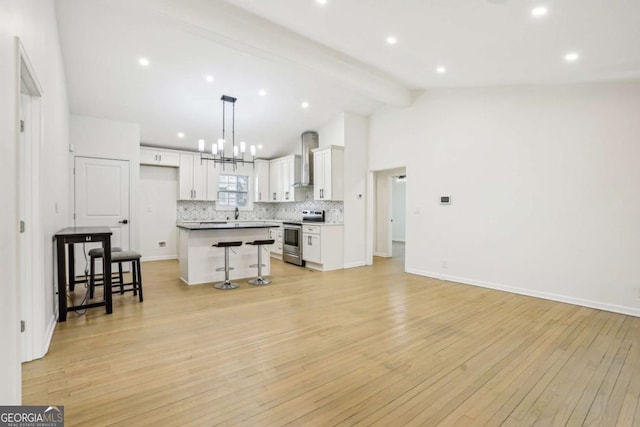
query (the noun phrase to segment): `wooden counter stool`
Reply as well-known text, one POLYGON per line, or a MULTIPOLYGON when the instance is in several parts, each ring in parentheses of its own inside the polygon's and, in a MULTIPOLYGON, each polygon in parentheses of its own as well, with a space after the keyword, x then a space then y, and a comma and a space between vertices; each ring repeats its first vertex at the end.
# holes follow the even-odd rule
MULTIPOLYGON (((94 295, 94 288, 96 284, 101 285, 104 283, 96 283, 97 280, 103 280, 103 277, 99 278, 95 278, 95 261, 99 258, 103 258, 104 252, 103 248, 94 248, 89 251, 88 254, 90 258, 89 288, 90 292, 90 299, 92 299, 94 295)), ((116 252, 120 252, 123 250, 119 247, 114 247, 110 250, 112 254, 116 252)), ((121 283, 122 281, 122 270, 119 264, 120 270, 119 268, 118 276, 121 283)), ((104 268, 103 270, 103 276, 104 274, 104 268)))
POLYGON ((262 276, 262 267, 266 267, 266 265, 262 263, 262 250, 263 245, 270 245, 276 242, 272 239, 265 240, 255 240, 251 242, 247 242, 244 244, 257 246, 257 264, 253 264, 248 267, 253 268, 258 267, 258 276, 254 279, 248 281, 249 284, 258 286, 262 286, 271 283, 271 280, 265 279, 262 276))
POLYGON ((230 282, 229 277, 229 271, 234 269, 229 266, 229 249, 232 247, 237 247, 242 245, 242 241, 233 241, 229 242, 219 242, 211 246, 214 247, 224 248, 225 252, 225 263, 224 267, 217 268, 216 271, 225 271, 225 278, 224 282, 219 283, 214 286, 217 289, 225 290, 238 288, 240 286, 236 283, 230 282))
MULTIPOLYGON (((142 278, 141 273, 141 264, 140 262, 141 256, 138 252, 132 251, 124 251, 120 250, 111 254, 111 261, 118 264, 118 281, 113 281, 112 286, 112 293, 119 291, 120 295, 126 292, 132 292, 134 296, 138 296, 140 302, 143 302, 142 278), (122 270, 122 264, 126 262, 131 262, 131 267, 132 281, 128 283, 124 283, 124 276, 122 270)), ((90 278, 90 298, 93 298, 94 290, 95 286, 100 286, 104 284, 95 282, 94 274, 90 278)))

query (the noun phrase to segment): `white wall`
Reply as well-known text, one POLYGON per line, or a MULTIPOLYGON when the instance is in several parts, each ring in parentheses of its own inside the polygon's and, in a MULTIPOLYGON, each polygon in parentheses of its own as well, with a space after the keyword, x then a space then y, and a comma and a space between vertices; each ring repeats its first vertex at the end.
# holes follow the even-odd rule
POLYGON ((366 203, 367 191, 366 187, 368 167, 368 118, 352 113, 344 113, 344 120, 344 211, 344 268, 366 265, 366 236, 367 224, 365 220, 366 216, 366 203))
POLYGON ((318 129, 319 139, 319 147, 322 148, 327 147, 332 145, 343 146, 345 145, 345 114, 339 114, 339 115, 318 129))
MULTIPOLYGON (((123 160, 129 161, 130 169, 130 216, 131 250, 140 251, 139 187, 140 167, 139 163, 140 155, 140 126, 134 123, 103 119, 72 114, 70 122, 70 140, 74 147, 72 157, 79 156, 123 160)), ((71 159, 71 166, 75 161, 71 159)))
POLYGON ((140 166, 140 233, 141 253, 144 260, 172 259, 177 258, 177 229, 176 225, 178 188, 178 168, 151 166, 140 166), (158 242, 165 242, 166 246, 162 248, 158 242))
POLYGON ((640 199, 640 168, 637 163, 640 158, 640 82, 561 86, 442 90, 427 92, 408 109, 384 109, 371 116, 370 160, 372 169, 380 169, 402 163, 407 164, 407 271, 617 311, 640 315, 638 271, 640 199), (439 195, 452 195, 452 205, 439 205, 439 195))
POLYGON ((395 176, 392 181, 392 241, 404 242, 405 240, 406 194, 406 183, 398 180, 395 176))
POLYGON ((344 153, 344 267, 348 268, 366 265, 366 239, 367 225, 365 220, 366 216, 366 191, 368 155, 368 118, 354 113, 342 113, 318 130, 320 147, 327 147, 332 145, 345 147, 344 153))
POLYGON ((52 236, 57 230, 70 224, 69 207, 68 176, 64 172, 68 167, 67 147, 68 143, 68 107, 64 72, 58 39, 53 0, 15 0, 0 2, 0 95, 0 178, 3 184, 0 188, 0 198, 13 208, 3 209, 0 224, 0 269, 4 282, 0 299, 0 341, 2 345, 0 356, 0 404, 21 404, 21 370, 19 360, 19 342, 18 291, 16 283, 16 237, 18 221, 16 207, 16 140, 17 130, 16 107, 16 75, 17 67, 14 37, 19 36, 30 59, 43 90, 43 112, 42 116, 43 138, 38 161, 42 166, 34 190, 39 196, 41 231, 43 235, 43 254, 33 261, 34 277, 39 278, 33 285, 35 294, 40 293, 41 312, 34 313, 34 319, 38 319, 38 324, 26 326, 37 332, 34 341, 35 351, 44 354, 55 323, 54 307, 58 304, 54 297, 53 251, 52 236))

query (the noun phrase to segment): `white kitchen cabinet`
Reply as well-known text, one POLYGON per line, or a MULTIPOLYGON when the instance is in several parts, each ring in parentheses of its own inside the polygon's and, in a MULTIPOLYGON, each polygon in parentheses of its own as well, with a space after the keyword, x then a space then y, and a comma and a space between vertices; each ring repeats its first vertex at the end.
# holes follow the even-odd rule
POLYGON ((292 155, 272 160, 269 165, 270 171, 270 182, 269 180, 270 196, 269 201, 274 202, 291 202, 304 200, 304 191, 300 188, 295 188, 294 185, 299 177, 301 164, 299 155, 292 155))
POLYGON ((255 160, 254 183, 254 202, 265 202, 270 201, 270 162, 267 160, 262 160, 255 160))
POLYGON ((342 201, 344 198, 344 147, 334 146, 323 148, 313 150, 314 162, 314 200, 325 200, 342 201))
POLYGON ((325 224, 323 225, 303 225, 302 236, 302 256, 305 263, 306 267, 317 270, 324 271, 339 269, 344 267, 344 246, 343 225, 325 224))
POLYGON ((174 167, 179 167, 180 161, 180 154, 177 152, 164 150, 148 147, 141 147, 140 152, 140 164, 147 165, 174 167))
POLYGON ((317 233, 312 233, 303 231, 302 242, 302 248, 303 260, 307 262, 311 262, 319 264, 322 264, 321 251, 321 239, 319 227, 317 233))
POLYGON ((269 166, 269 187, 270 191, 268 201, 273 202, 282 201, 282 163, 280 159, 275 159, 270 161, 269 166))
POLYGON ((281 226, 277 228, 269 228, 269 239, 274 239, 274 244, 269 246, 270 252, 270 256, 278 259, 282 259, 283 251, 283 227, 281 226))
POLYGON ((179 179, 179 200, 207 200, 207 164, 213 162, 207 161, 201 161, 199 155, 184 154, 180 154, 179 179))

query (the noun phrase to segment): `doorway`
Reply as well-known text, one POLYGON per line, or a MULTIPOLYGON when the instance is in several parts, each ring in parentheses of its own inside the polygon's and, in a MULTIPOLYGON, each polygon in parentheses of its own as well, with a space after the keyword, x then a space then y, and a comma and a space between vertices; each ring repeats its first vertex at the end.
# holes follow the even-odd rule
POLYGON ((406 208, 406 167, 376 171, 371 173, 372 187, 374 196, 369 215, 371 227, 370 231, 372 248, 372 256, 371 263, 374 257, 389 258, 397 257, 404 265, 404 256, 406 208), (404 182, 396 183, 402 175, 404 182), (394 236, 396 242, 394 246, 394 236))

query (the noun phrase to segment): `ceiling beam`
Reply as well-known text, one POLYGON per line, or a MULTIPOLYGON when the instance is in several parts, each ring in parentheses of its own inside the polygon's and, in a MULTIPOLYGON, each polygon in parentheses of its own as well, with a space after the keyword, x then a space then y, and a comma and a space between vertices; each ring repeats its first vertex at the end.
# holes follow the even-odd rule
POLYGON ((367 98, 386 104, 402 107, 411 105, 411 92, 399 82, 378 70, 337 51, 306 38, 283 27, 220 0, 138 0, 134 2, 127 0, 101 0, 105 7, 122 8, 123 13, 139 13, 141 19, 157 19, 166 24, 205 38, 221 45, 243 52, 298 68, 303 72, 307 72, 330 79, 337 85, 354 91, 367 98))

